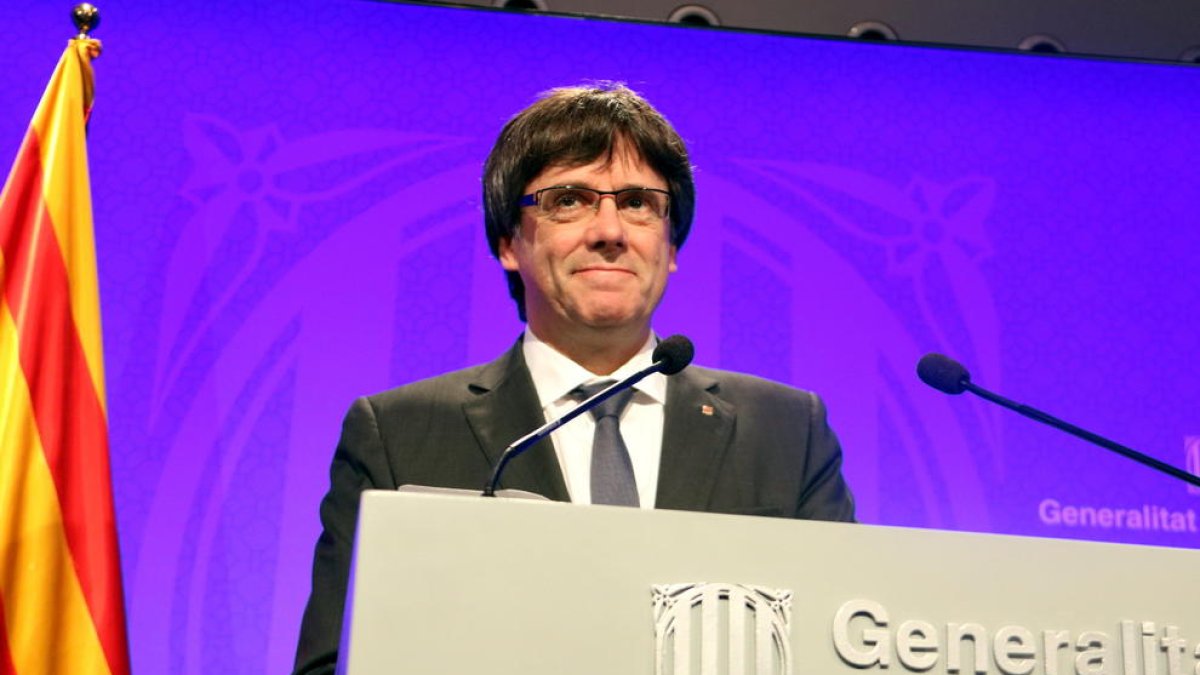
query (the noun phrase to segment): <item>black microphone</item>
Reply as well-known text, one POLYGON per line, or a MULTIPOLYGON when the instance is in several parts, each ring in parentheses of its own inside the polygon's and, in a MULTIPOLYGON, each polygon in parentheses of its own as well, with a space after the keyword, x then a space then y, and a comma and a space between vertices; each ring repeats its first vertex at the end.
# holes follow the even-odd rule
POLYGON ((563 425, 616 394, 632 386, 651 374, 660 373, 668 376, 676 374, 688 366, 694 355, 694 346, 688 338, 682 335, 675 335, 660 341, 653 352, 651 365, 608 387, 582 402, 557 419, 551 421, 509 445, 501 455, 482 494, 487 497, 493 497, 501 475, 508 462, 563 425))
POLYGON ((928 385, 945 393, 954 395, 961 394, 965 389, 970 380, 969 374, 965 367, 961 364, 941 354, 929 353, 920 359, 917 365, 917 372, 920 379, 928 385))
POLYGON ((676 374, 688 366, 694 357, 694 345, 688 338, 682 335, 673 335, 661 341, 656 347, 652 355, 652 360, 655 365, 661 365, 658 371, 667 376, 676 374))
POLYGON ((1194 475, 1154 458, 1064 421, 1040 410, 1016 402, 971 383, 969 372, 962 364, 942 354, 928 353, 920 359, 917 366, 917 373, 920 379, 928 385, 945 393, 955 395, 968 391, 1020 414, 1068 433, 1196 486, 1200 487, 1200 477, 1194 475))

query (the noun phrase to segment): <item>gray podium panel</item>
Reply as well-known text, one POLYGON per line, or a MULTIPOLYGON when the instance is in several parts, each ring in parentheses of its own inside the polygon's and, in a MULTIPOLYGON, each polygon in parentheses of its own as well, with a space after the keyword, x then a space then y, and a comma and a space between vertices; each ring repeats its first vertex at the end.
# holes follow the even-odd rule
POLYGON ((867 673, 955 673, 1161 675, 1200 675, 1200 551, 667 511, 373 491, 364 493, 340 668, 352 674, 419 673, 745 675, 867 673))

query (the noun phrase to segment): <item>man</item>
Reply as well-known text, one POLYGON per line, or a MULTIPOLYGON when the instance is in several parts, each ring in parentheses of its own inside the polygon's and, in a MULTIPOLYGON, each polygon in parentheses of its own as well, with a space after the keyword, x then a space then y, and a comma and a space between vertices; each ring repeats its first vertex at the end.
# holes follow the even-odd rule
MULTIPOLYGON (((649 364, 656 340, 650 324, 693 219, 694 189, 686 148, 671 125, 640 96, 621 86, 553 90, 508 122, 488 158, 484 174, 485 220, 490 247, 501 263, 527 329, 516 345, 496 361, 357 400, 348 413, 331 470, 331 487, 320 508, 324 530, 315 550, 313 587, 301 632, 296 672, 332 672, 336 658, 359 496, 363 489, 391 489, 408 484, 482 489, 501 451, 514 440, 577 404, 584 387, 618 379, 649 364)), ((509 464, 501 486, 531 491, 562 501, 851 521, 854 503, 840 473, 841 450, 814 395, 750 376, 692 367, 669 379, 657 374, 640 382, 623 408, 603 419, 581 416, 509 464)))

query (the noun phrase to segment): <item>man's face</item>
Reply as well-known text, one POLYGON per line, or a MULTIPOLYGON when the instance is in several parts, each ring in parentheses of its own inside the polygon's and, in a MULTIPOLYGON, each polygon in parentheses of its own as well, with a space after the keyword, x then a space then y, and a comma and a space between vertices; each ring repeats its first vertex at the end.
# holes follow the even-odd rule
MULTIPOLYGON (((676 247, 669 243, 669 221, 651 225, 629 225, 619 216, 615 199, 604 196, 595 215, 573 223, 554 222, 539 216, 538 207, 523 207, 516 237, 500 240, 499 258, 505 270, 519 273, 524 283, 527 320, 538 336, 553 343, 555 339, 568 339, 582 329, 634 328, 645 334, 653 313, 665 290, 668 274, 675 271, 676 247)), ((636 187, 667 189, 667 182, 622 141, 616 141, 610 161, 605 157, 584 166, 550 165, 526 185, 525 195, 545 187, 569 185, 605 191, 636 187)))

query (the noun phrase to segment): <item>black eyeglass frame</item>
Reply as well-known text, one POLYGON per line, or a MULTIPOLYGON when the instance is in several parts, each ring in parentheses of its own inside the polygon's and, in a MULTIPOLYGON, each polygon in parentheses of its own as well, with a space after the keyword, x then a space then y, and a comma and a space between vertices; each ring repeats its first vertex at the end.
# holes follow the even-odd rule
POLYGON ((573 185, 554 185, 539 189, 529 194, 523 195, 518 202, 519 207, 539 206, 540 195, 549 190, 574 190, 587 192, 597 195, 596 204, 592 211, 598 211, 602 197, 611 194, 616 202, 620 195, 631 192, 651 192, 662 194, 666 199, 662 213, 657 216, 665 220, 669 215, 672 195, 670 191, 658 188, 640 187, 631 187, 608 191, 573 185))

